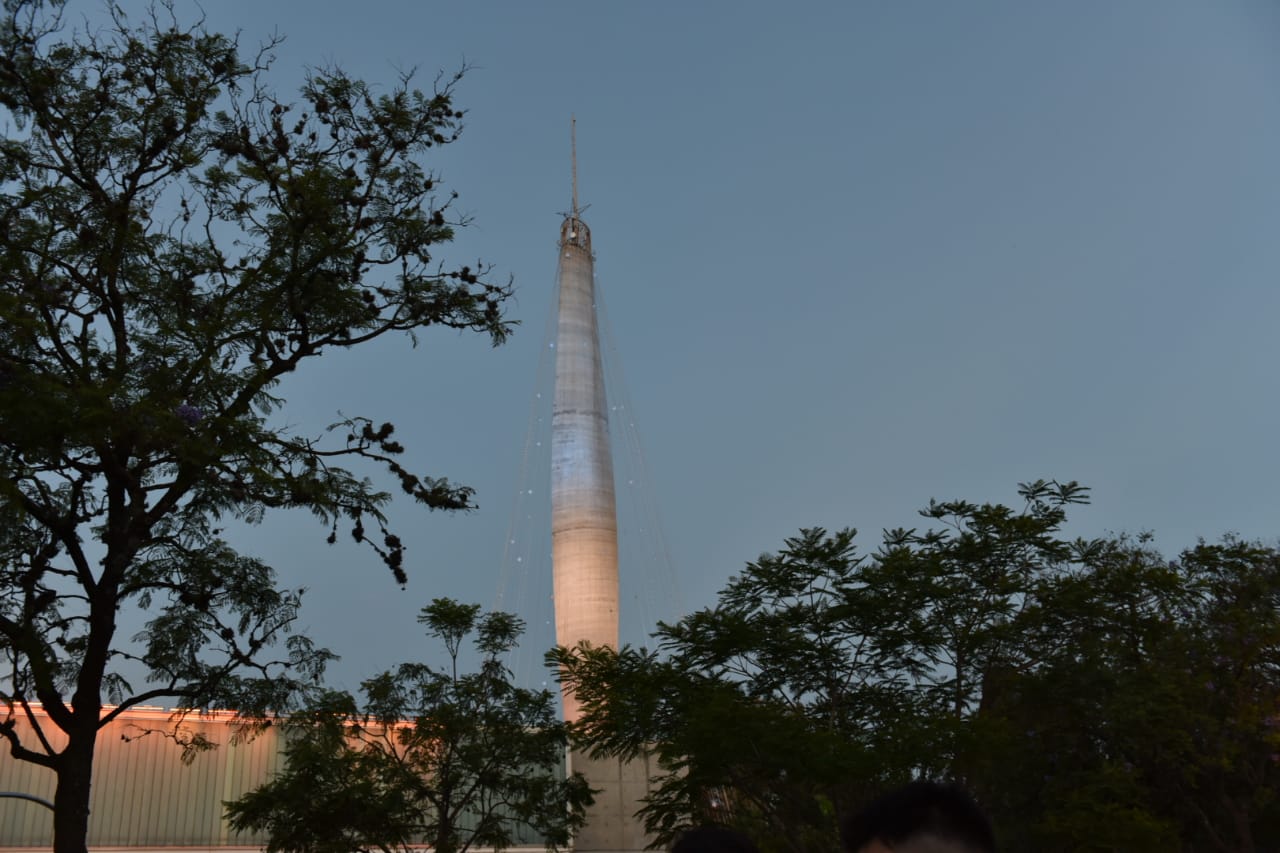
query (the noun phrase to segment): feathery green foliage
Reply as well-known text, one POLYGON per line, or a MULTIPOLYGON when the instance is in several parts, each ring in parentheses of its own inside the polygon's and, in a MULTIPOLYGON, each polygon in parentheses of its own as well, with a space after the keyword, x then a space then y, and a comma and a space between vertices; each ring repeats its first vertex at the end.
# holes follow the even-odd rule
POLYGON ((922 512, 930 528, 885 531, 880 548, 859 556, 852 531, 805 530, 731 579, 716 605, 656 630, 657 650, 557 649, 550 658, 584 707, 577 733, 598 755, 655 754, 663 771, 641 814, 662 845, 685 827, 708 822, 733 825, 754 835, 765 850, 805 853, 837 849, 836 819, 879 791, 920 775, 959 781, 971 788, 994 817, 1003 845, 1016 850, 1251 851, 1273 847, 1280 829, 1280 550, 1228 537, 1165 560, 1146 537, 1069 541, 1061 533, 1068 507, 1087 497, 1081 486, 1040 481, 1022 486, 1023 508, 956 501, 932 504, 922 512))
POLYGON ((426 845, 443 853, 464 853, 473 846, 502 850, 516 842, 521 825, 541 835, 548 849, 567 847, 592 796, 582 774, 560 777, 568 742, 567 727, 558 718, 558 696, 515 686, 501 658, 516 644, 524 624, 509 613, 494 612, 481 616, 479 607, 438 598, 422 610, 421 619, 430 635, 444 643, 450 659, 447 669, 408 663, 363 682, 364 709, 348 694, 332 694, 308 712, 290 719, 286 770, 262 787, 227 805, 232 827, 266 832, 269 853, 346 853, 350 851, 408 851, 426 845), (463 673, 458 658, 468 637, 481 657, 479 672, 463 673))
POLYGON ((0 653, 5 661, 0 730, 13 757, 43 765, 58 775, 55 849, 84 851, 94 741, 98 728, 135 703, 166 701, 186 707, 234 707, 250 715, 286 707, 295 691, 317 679, 329 654, 291 631, 301 592, 280 588, 268 566, 231 548, 220 536, 220 518, 258 521, 277 507, 310 509, 335 536, 342 523, 404 583, 403 544, 384 524, 388 495, 355 469, 381 465, 408 495, 431 509, 469 508, 472 490, 404 469, 391 425, 355 416, 322 435, 295 434, 269 416, 284 403, 288 378, 327 353, 437 326, 480 332, 499 344, 510 328, 502 313, 510 288, 486 282, 484 267, 445 267, 433 257, 453 236, 452 194, 442 193, 423 156, 456 138, 462 114, 452 101, 456 76, 438 79, 432 92, 417 91, 408 76, 381 92, 334 69, 313 70, 295 103, 280 99, 264 83, 272 44, 246 54, 235 39, 178 23, 171 7, 159 2, 135 22, 113 5, 100 28, 73 29, 61 3, 7 0, 0 16, 0 117, 15 130, 0 143, 0 653), (68 742, 19 736, 18 717, 61 730, 68 742), (119 612, 144 612, 147 626, 137 638, 117 636, 119 612), (148 684, 129 684, 120 663, 145 671, 148 684), (39 702, 48 718, 28 713, 39 702))

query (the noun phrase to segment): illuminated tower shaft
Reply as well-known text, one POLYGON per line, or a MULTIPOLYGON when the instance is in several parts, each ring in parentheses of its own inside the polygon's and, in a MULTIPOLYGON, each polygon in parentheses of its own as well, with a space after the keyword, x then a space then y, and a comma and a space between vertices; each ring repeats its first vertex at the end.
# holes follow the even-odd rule
MULTIPOLYGON (((558 325, 556 344, 556 377, 551 439, 552 447, 551 489, 554 596, 558 645, 572 646, 584 640, 594 645, 618 646, 618 551, 614 484, 608 432, 606 396, 596 321, 593 262, 589 230, 578 214, 575 173, 574 208, 562 223, 560 237, 558 325)), ((571 695, 564 695, 566 720, 577 719, 577 706, 571 695)))
MULTIPOLYGON (((575 145, 572 206, 560 229, 559 293, 555 388, 551 438, 552 450, 551 482, 554 597, 558 645, 572 647, 586 640, 593 645, 618 647, 619 591, 616 505, 608 429, 606 394, 598 336, 591 239, 578 202, 575 145)), ((595 793, 595 802, 587 809, 585 826, 573 838, 576 853, 641 853, 652 841, 635 815, 650 790, 648 782, 654 771, 647 755, 631 761, 594 757, 573 749, 567 755, 566 772, 582 772, 595 793)), ((563 693, 564 719, 575 722, 581 714, 574 695, 563 693)))

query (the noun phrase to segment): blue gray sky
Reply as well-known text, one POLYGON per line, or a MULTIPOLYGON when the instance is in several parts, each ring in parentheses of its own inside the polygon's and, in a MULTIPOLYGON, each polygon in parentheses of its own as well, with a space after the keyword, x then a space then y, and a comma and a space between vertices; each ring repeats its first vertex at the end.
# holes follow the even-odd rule
POLYGON ((281 92, 295 91, 307 66, 335 64, 366 80, 388 82, 415 65, 427 86, 437 71, 472 65, 457 94, 469 113, 463 138, 435 163, 474 221, 451 250, 462 262, 481 257, 515 280, 518 333, 501 349, 449 332, 323 361, 286 388, 289 422, 313 432, 341 410, 396 423, 413 467, 476 486, 480 510, 467 516, 424 515, 408 504, 394 510, 409 545, 407 591, 353 544, 326 547, 310 519, 281 519, 240 535, 239 545, 272 561, 289 582, 310 586, 305 621, 312 634, 344 656, 332 676, 346 686, 397 661, 431 654, 412 617, 434 595, 494 604, 515 494, 522 484, 522 451, 554 287, 558 214, 569 206, 569 114, 577 114, 580 187, 598 258, 598 271, 679 590, 661 617, 709 604, 729 575, 803 526, 858 527, 869 551, 884 527, 911 526, 930 497, 1016 501, 1016 483, 1041 477, 1079 480, 1093 488, 1094 504, 1075 513, 1074 534, 1152 530, 1166 552, 1230 531, 1273 542, 1279 530, 1280 334, 1280 7, 1271 2, 1154 0, 1058 3, 474 2, 219 0, 205 4, 210 28, 239 31, 247 46, 274 32, 285 35, 270 79, 281 92))

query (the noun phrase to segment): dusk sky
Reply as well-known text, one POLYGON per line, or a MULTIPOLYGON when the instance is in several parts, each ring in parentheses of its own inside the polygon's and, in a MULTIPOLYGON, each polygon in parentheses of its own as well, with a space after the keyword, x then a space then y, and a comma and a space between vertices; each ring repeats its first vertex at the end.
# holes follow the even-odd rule
MULTIPOLYGON (((404 501, 392 513, 408 544, 409 587, 402 592, 377 560, 348 541, 329 548, 312 518, 272 517, 234 542, 274 564, 289 584, 308 586, 303 623, 341 657, 332 681, 347 687, 402 660, 434 655, 413 616, 440 594, 494 606, 512 530, 516 492, 547 493, 524 449, 539 367, 554 292, 559 214, 570 206, 569 119, 577 115, 580 195, 593 233, 598 279, 644 451, 648 492, 664 523, 671 572, 624 562, 623 639, 640 641, 653 620, 708 605, 730 575, 804 526, 858 527, 864 550, 874 550, 882 527, 913 526, 930 497, 1015 502, 1018 481, 1073 478, 1093 488, 1093 504, 1074 512, 1071 534, 1151 531, 1166 554, 1228 531, 1274 543, 1280 531, 1280 382, 1280 6, 1272 2, 1085 2, 635 3, 208 0, 208 27, 239 32, 246 48, 276 31, 285 36, 268 79, 283 94, 295 93, 306 67, 331 64, 379 84, 416 65, 421 83, 470 64, 456 99, 469 112, 463 137, 434 163, 474 220, 447 254, 462 263, 482 258, 517 287, 511 315, 523 324, 504 348, 449 331, 320 361, 281 388, 298 432, 317 432, 341 411, 395 423, 413 469, 475 486, 480 510, 468 515, 428 515, 404 501)), ((541 578, 503 592, 502 605, 545 624, 551 564, 543 553, 541 578)))

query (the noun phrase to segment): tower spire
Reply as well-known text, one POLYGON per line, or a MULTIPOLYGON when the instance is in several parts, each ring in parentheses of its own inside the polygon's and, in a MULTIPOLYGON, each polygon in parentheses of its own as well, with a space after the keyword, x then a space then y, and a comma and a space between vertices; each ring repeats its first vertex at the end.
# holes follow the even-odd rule
MULTIPOLYGON (((551 427, 551 484, 553 584, 557 643, 568 648, 583 642, 617 648, 619 597, 616 503, 608 429, 608 410, 597 323, 593 261, 589 230, 582 220, 577 191, 576 156, 576 121, 572 121, 573 209, 564 216, 560 232, 558 280, 558 328, 555 350, 556 379, 551 427)), ((566 689, 563 694, 565 720, 577 720, 581 710, 575 697, 566 689)))
MULTIPOLYGON (((555 348, 555 386, 551 425, 551 462, 550 479, 553 591, 557 645, 574 648, 583 643, 596 647, 619 647, 619 578, 616 500, 609 438, 607 398, 596 311, 594 262, 589 229, 582 220, 577 187, 576 118, 571 115, 572 209, 564 215, 560 230, 558 278, 558 326, 555 348)), ((624 763, 616 759, 594 759, 584 751, 572 750, 567 754, 566 773, 580 772, 600 795, 587 813, 586 825, 573 841, 578 853, 641 853, 652 840, 633 816, 642 804, 639 798, 652 792, 647 782, 652 774, 648 757, 624 763)), ((580 720, 582 708, 569 686, 561 684, 563 716, 569 722, 580 720)))
POLYGON ((578 200, 576 156, 576 117, 571 113, 571 150, 572 172, 572 216, 578 219, 580 211, 578 200))
POLYGON ((564 214, 564 219, 561 226, 561 245, 576 245, 590 253, 591 249, 590 234, 586 225, 580 218, 585 209, 579 205, 576 152, 576 117, 571 114, 571 163, 572 185, 572 208, 564 214))

